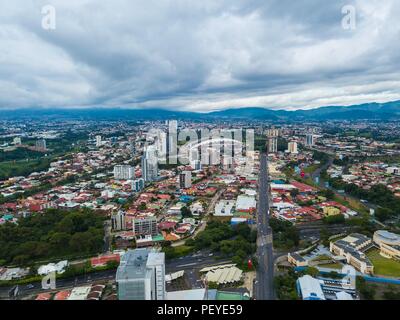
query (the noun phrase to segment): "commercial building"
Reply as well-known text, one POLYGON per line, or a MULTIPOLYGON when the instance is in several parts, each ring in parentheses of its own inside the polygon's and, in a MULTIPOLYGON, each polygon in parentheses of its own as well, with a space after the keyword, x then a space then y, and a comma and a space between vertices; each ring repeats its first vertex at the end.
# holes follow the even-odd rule
POLYGON ((215 205, 214 212, 214 216, 224 217, 225 216, 233 216, 233 208, 235 207, 236 201, 232 200, 221 200, 215 205))
POLYGON ((400 260, 400 236, 396 234, 389 232, 385 230, 379 230, 374 233, 373 239, 376 244, 380 247, 380 254, 385 257, 393 259, 400 260))
POLYGON ((255 211, 256 207, 256 200, 254 196, 240 195, 239 195, 236 202, 236 211, 243 212, 247 212, 251 213, 251 212, 255 211))
POLYGON ((115 214, 111 216, 112 229, 118 231, 127 229, 126 228, 126 219, 125 212, 124 212, 120 210, 115 214))
POLYGON ((325 296, 321 287, 321 284, 319 280, 314 278, 309 275, 305 275, 299 278, 298 279, 296 284, 297 286, 297 290, 299 294, 302 298, 304 300, 326 300, 325 296))
POLYGON ((306 275, 301 277, 297 280, 297 290, 299 294, 303 300, 353 300, 357 296, 356 291, 355 285, 355 281, 351 281, 350 279, 334 279, 322 277, 314 278, 310 275, 306 275))
POLYGON ((184 171, 179 174, 179 187, 182 189, 186 189, 191 187, 192 185, 192 176, 191 171, 184 171))
POLYGON ((132 180, 135 176, 134 168, 132 166, 126 165, 117 165, 115 166, 114 167, 114 179, 119 180, 132 180))
POLYGON ((296 266, 297 267, 301 267, 306 266, 308 265, 308 261, 301 256, 300 254, 296 253, 288 253, 288 262, 296 266))
POLYGON ((356 233, 354 233, 342 239, 338 240, 334 242, 330 242, 330 251, 337 255, 342 256, 346 258, 347 263, 355 267, 355 268, 363 273, 369 274, 373 274, 374 269, 373 265, 369 259, 363 252, 373 246, 372 240, 364 235, 356 233))
POLYGON ((157 252, 146 249, 135 249, 126 252, 121 259, 120 265, 117 270, 116 279, 118 290, 118 296, 119 300, 165 300, 166 293, 165 290, 165 254, 161 252, 157 252))
POLYGON ((243 271, 236 267, 235 264, 229 264, 227 265, 223 265, 208 267, 201 269, 199 273, 205 273, 205 278, 209 284, 211 282, 220 285, 231 285, 241 281, 242 277, 243 271))
POLYGON ((156 217, 148 217, 144 218, 135 218, 133 221, 133 228, 134 236, 139 237, 137 236, 156 235, 158 234, 157 221, 156 217))

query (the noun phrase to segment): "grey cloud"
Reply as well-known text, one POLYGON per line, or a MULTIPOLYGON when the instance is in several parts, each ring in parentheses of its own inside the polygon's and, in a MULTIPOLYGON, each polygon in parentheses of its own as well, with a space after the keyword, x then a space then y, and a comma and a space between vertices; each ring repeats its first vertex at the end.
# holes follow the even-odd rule
POLYGON ((348 104, 362 102, 366 99, 385 101, 400 98, 399 67, 400 2, 393 0, 380 1, 374 0, 322 1, 318 0, 224 1, 206 0, 202 1, 164 0, 139 1, 51 0, 41 1, 5 0, 0 16, 0 107, 50 106, 55 107, 96 106, 159 107, 204 111, 229 107, 260 106, 275 108, 305 108, 318 106, 322 103, 348 104), (341 29, 341 7, 351 3, 357 8, 357 29, 352 31, 341 29), (41 7, 49 3, 55 6, 57 14, 57 30, 48 31, 41 28, 41 7))

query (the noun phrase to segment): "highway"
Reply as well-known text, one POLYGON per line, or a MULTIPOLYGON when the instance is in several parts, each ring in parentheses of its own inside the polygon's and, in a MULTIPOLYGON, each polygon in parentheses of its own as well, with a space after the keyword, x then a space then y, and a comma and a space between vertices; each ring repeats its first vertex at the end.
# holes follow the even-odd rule
POLYGON ((262 152, 260 160, 258 191, 257 222, 258 233, 257 244, 257 250, 258 266, 254 292, 257 300, 273 300, 275 296, 273 286, 274 270, 273 239, 272 230, 269 224, 269 191, 268 178, 267 155, 262 152))

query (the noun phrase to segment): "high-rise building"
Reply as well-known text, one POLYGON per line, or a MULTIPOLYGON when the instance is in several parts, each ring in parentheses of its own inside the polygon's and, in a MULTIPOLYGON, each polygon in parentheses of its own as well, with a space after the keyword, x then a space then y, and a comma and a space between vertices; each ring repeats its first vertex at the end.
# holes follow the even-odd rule
POLYGON ((130 180, 134 179, 135 175, 134 169, 132 166, 126 165, 118 165, 114 166, 114 179, 119 180, 130 180))
POLYGON ((186 189, 191 187, 192 185, 192 180, 191 182, 192 175, 191 171, 184 171, 179 174, 179 187, 182 189, 186 189))
POLYGON ((268 140, 268 153, 276 153, 277 151, 277 137, 269 137, 268 140))
POLYGON ((37 140, 35 145, 36 147, 36 149, 45 150, 47 149, 46 144, 46 140, 44 139, 41 139, 37 140))
POLYGON ((167 151, 169 163, 174 164, 178 163, 177 162, 177 146, 178 126, 178 122, 175 120, 169 120, 168 123, 167 145, 167 151))
POLYGON ((133 228, 134 236, 138 237, 139 236, 144 236, 151 235, 153 236, 158 234, 157 220, 156 217, 147 217, 145 218, 135 218, 133 221, 133 228))
POLYGON ((298 147, 297 142, 293 141, 292 141, 288 143, 288 147, 287 152, 293 154, 297 154, 298 152, 298 147))
POLYGON ((112 227, 113 230, 117 230, 118 231, 127 229, 126 228, 126 221, 125 212, 124 212, 120 210, 116 214, 112 215, 111 219, 112 227))
POLYGON ((139 192, 143 190, 145 186, 145 182, 143 178, 141 178, 134 180, 132 183, 132 191, 135 192, 139 192))
POLYGON ((315 136, 312 134, 306 134, 306 146, 313 146, 315 142, 315 136))
POLYGON ((102 145, 102 139, 101 135, 96 135, 96 147, 98 147, 102 145))
POLYGON ((158 164, 157 151, 154 145, 149 145, 146 149, 142 158, 141 166, 142 168, 142 178, 146 181, 153 181, 157 180, 158 176, 158 164))
POLYGON ((273 129, 268 129, 267 132, 268 149, 268 153, 276 153, 277 151, 278 139, 279 133, 279 129, 271 128, 273 129))
POLYGON ((271 128, 273 129, 268 129, 266 133, 267 137, 278 137, 279 135, 279 129, 271 128))
POLYGON ((191 161, 191 166, 195 171, 200 170, 202 169, 201 162, 200 160, 195 160, 191 161))
POLYGON ((165 254, 162 252, 157 252, 146 249, 137 249, 127 251, 122 257, 116 275, 116 280, 118 288, 118 300, 165 300, 165 254))
POLYGON ((129 147, 128 145, 129 150, 132 155, 135 155, 136 149, 135 142, 131 140, 129 143, 129 147))
POLYGON ((159 162, 161 163, 165 163, 167 162, 168 148, 167 150, 168 145, 167 140, 168 134, 165 132, 161 130, 157 130, 155 137, 155 146, 157 150, 157 154, 159 162))

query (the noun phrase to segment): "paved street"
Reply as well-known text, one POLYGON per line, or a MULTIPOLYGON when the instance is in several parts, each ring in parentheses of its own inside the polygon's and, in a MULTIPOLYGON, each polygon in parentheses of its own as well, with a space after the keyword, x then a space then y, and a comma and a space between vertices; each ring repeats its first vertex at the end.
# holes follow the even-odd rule
POLYGON ((273 279, 274 268, 273 245, 272 230, 269 224, 269 190, 268 179, 267 156, 265 153, 261 153, 258 192, 257 223, 258 228, 257 251, 257 256, 259 264, 257 272, 257 279, 255 283, 255 296, 257 300, 274 300, 273 279))

